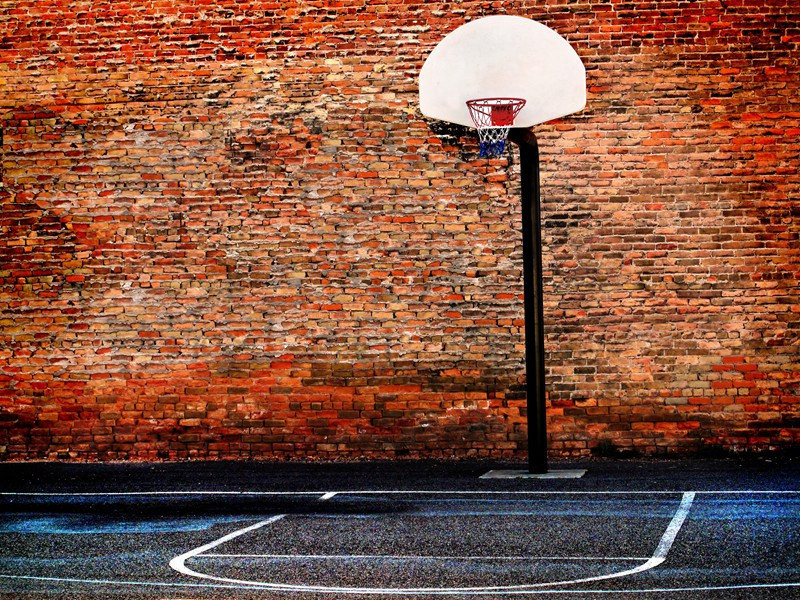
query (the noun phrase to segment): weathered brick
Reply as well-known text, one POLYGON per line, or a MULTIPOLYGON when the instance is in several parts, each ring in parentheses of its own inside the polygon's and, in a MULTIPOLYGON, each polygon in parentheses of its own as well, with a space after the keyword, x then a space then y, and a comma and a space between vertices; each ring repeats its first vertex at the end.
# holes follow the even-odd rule
POLYGON ((78 14, 62 1, 44 15, 35 0, 18 0, 0 6, 0 130, 0 458, 176 458, 470 456, 518 457, 524 454, 525 407, 518 160, 513 152, 498 160, 480 160, 473 135, 422 118, 414 78, 428 51, 459 24, 497 10, 528 16, 554 28, 573 44, 586 65, 589 96, 584 112, 534 128, 541 148, 546 342, 551 448, 554 454, 586 455, 601 440, 647 452, 688 451, 710 442, 738 449, 785 448, 799 442, 800 230, 798 8, 794 0, 677 3, 540 2, 462 3, 346 0, 334 4, 256 1, 209 11, 207 0, 121 4, 87 1, 78 14), (113 70, 97 68, 114 56, 113 70))

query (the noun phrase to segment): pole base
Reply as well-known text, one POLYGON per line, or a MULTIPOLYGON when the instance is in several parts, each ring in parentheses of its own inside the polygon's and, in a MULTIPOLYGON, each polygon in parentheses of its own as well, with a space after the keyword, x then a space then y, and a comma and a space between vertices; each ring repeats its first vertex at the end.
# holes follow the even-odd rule
POLYGON ((480 476, 480 479, 576 479, 580 478, 586 473, 586 469, 572 469, 570 470, 549 470, 548 472, 539 474, 531 473, 525 470, 492 470, 480 476))

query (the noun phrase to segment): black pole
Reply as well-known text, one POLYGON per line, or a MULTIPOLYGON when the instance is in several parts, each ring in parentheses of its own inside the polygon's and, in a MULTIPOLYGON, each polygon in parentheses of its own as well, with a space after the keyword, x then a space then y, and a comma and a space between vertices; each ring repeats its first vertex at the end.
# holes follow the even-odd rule
POLYGON ((525 340, 526 353, 525 357, 528 428, 528 458, 529 472, 533 474, 547 473, 546 393, 545 388, 542 262, 539 167, 539 153, 536 137, 530 130, 512 129, 508 138, 519 146, 520 154, 522 219, 525 340))

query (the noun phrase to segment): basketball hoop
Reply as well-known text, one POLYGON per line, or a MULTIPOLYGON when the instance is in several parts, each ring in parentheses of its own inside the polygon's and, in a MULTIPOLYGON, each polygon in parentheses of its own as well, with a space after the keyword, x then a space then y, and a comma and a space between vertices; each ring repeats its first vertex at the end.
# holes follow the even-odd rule
POLYGON ((525 99, 515 98, 483 98, 470 100, 466 102, 473 121, 478 131, 480 146, 480 157, 494 157, 499 156, 503 153, 510 128, 513 126, 515 118, 526 103, 525 99))

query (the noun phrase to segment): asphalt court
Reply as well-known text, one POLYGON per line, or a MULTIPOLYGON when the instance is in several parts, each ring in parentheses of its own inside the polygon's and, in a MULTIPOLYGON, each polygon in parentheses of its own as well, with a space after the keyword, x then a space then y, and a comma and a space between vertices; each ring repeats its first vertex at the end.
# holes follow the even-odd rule
MULTIPOLYGON (((477 474, 487 466, 407 465, 345 467, 318 465, 311 467, 263 466, 244 472, 245 486, 235 490, 236 472, 220 477, 224 466, 205 471, 189 464, 172 467, 110 467, 112 476, 94 477, 102 467, 87 468, 86 478, 74 467, 62 467, 67 474, 58 485, 59 465, 40 465, 43 475, 4 482, 0 496, 0 595, 11 598, 322 598, 535 597, 794 598, 800 596, 800 491, 797 466, 717 464, 594 463, 582 480, 479 480, 477 474), (176 476, 159 490, 153 485, 169 472, 176 476)), ((21 468, 0 466, 0 475, 19 475, 21 468)))

